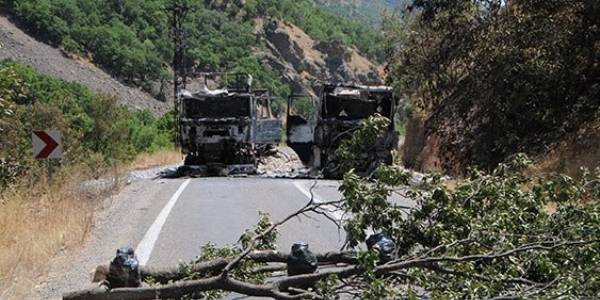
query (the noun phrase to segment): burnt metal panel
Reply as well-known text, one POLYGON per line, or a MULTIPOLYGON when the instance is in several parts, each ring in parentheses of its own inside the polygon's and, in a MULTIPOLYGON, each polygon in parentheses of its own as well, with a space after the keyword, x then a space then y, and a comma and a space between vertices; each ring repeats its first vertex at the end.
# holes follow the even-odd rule
POLYGON ((181 148, 186 157, 184 164, 188 166, 205 166, 208 173, 216 173, 220 174, 251 173, 256 173, 257 157, 262 155, 261 150, 266 145, 278 144, 282 142, 283 123, 281 119, 281 99, 269 97, 267 90, 252 89, 252 77, 248 74, 208 73, 202 73, 204 84, 202 88, 195 92, 180 90, 178 105, 180 109, 177 121, 180 128, 181 148))
POLYGON ((256 124, 253 129, 253 142, 260 144, 278 144, 282 142, 282 120, 278 119, 266 119, 262 120, 255 120, 256 124))
POLYGON ((216 119, 246 116, 251 116, 251 99, 247 96, 233 95, 235 96, 219 97, 185 98, 183 100, 183 109, 182 114, 184 118, 193 118, 197 119, 202 118, 212 118, 216 119))
POLYGON ((287 145, 294 150, 302 162, 306 165, 310 165, 311 163, 313 153, 312 148, 314 144, 316 121, 313 120, 309 121, 300 116, 294 115, 289 115, 287 119, 287 145))

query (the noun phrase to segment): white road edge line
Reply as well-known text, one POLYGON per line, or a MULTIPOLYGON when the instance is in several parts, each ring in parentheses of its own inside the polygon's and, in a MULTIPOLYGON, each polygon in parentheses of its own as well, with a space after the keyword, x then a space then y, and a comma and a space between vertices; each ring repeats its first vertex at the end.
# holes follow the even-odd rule
POLYGON ((192 179, 188 179, 182 183, 182 184, 162 210, 158 216, 148 230, 139 244, 136 249, 137 257, 140 265, 146 265, 149 259, 155 244, 166 220, 172 209, 182 193, 191 180, 192 179))
MULTIPOLYGON (((300 191, 307 196, 308 200, 312 198, 315 203, 322 203, 326 202, 323 198, 319 197, 316 193, 311 194, 310 190, 308 189, 298 181, 294 181, 293 183, 296 188, 300 191)), ((323 207, 327 213, 338 220, 341 220, 343 217, 343 213, 340 211, 335 207, 331 205, 325 205, 323 207)))

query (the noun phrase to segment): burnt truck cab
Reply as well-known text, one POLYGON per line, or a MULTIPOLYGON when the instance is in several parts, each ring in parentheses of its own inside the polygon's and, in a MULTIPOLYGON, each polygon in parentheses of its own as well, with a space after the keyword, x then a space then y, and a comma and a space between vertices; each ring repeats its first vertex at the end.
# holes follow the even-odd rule
POLYGON ((312 97, 308 95, 298 95, 290 96, 288 100, 287 121, 287 145, 295 151, 304 165, 308 166, 314 171, 319 171, 324 178, 337 179, 342 178, 343 174, 339 167, 336 151, 343 140, 352 137, 352 132, 362 124, 363 120, 375 114, 379 114, 391 121, 385 133, 371 149, 370 153, 363 153, 361 159, 355 163, 355 171, 359 174, 367 174, 381 163, 392 164, 392 150, 396 149, 398 142, 398 134, 394 128, 394 116, 398 101, 391 87, 387 86, 373 85, 337 84, 323 84, 317 97, 312 97))
POLYGON ((184 165, 190 168, 195 168, 198 173, 225 172, 225 174, 252 174, 257 172, 257 159, 261 154, 263 148, 282 143, 282 127, 281 112, 272 111, 274 107, 281 109, 280 99, 270 97, 267 92, 251 89, 251 77, 242 84, 238 77, 237 84, 209 90, 205 84, 200 90, 193 92, 182 90, 178 94, 179 108, 179 127, 181 151, 185 155, 184 165))

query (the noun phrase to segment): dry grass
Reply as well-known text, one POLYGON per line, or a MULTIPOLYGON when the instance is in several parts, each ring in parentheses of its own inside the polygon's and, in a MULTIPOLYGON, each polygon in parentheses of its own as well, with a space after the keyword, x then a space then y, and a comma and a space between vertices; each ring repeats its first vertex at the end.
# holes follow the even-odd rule
MULTIPOLYGON (((73 252, 82 247, 94 222, 94 214, 98 209, 102 209, 102 198, 106 195, 105 191, 83 192, 78 188, 80 181, 84 176, 80 174, 61 175, 57 173, 51 183, 45 177, 33 183, 26 179, 0 193, 0 253, 4 254, 0 256, 0 300, 27 299, 35 285, 50 273, 48 269, 52 259, 62 251, 73 252)), ((179 151, 170 150, 140 155, 134 163, 121 169, 141 169, 181 162, 182 157, 179 151)))
POLYGON ((137 169, 144 169, 159 166, 176 164, 181 163, 184 157, 179 150, 163 150, 152 153, 143 153, 137 156, 136 160, 128 168, 137 169))
POLYGON ((546 156, 536 167, 532 172, 547 173, 561 173, 577 179, 581 178, 581 167, 585 167, 591 171, 600 167, 600 143, 600 139, 596 141, 597 145, 593 147, 582 146, 576 143, 572 144, 562 145, 546 156))
POLYGON ((74 190, 72 186, 56 181, 50 182, 44 178, 33 184, 25 181, 4 191, 0 198, 2 202, 0 213, 0 250, 3 254, 0 258, 0 299, 26 299, 34 286, 37 278, 47 273, 48 262, 60 251, 68 249, 75 249, 81 245, 92 224, 94 211, 93 202, 86 198, 80 193, 74 190))

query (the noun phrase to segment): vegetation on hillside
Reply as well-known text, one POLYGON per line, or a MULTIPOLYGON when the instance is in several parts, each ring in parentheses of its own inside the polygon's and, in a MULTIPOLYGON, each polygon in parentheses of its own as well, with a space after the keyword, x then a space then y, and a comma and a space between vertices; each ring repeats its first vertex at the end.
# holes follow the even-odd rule
POLYGON ((112 162, 130 162, 138 153, 152 151, 174 145, 172 141, 173 116, 165 115, 157 119, 150 111, 131 112, 118 104, 114 96, 103 94, 96 94, 79 84, 52 78, 35 73, 31 68, 11 61, 2 61, 0 65, 0 133, 0 190, 23 177, 37 178, 44 173, 44 166, 33 158, 31 135, 33 130, 60 130, 64 155, 59 164, 54 165, 57 170, 62 169, 85 167, 89 176, 98 176, 112 162))
POLYGON ((144 86, 151 82, 173 78, 169 70, 173 61, 173 36, 172 13, 167 10, 177 3, 189 8, 183 24, 185 32, 186 54, 185 66, 189 75, 198 72, 247 72, 252 74, 258 83, 275 95, 286 96, 290 91, 266 65, 261 63, 252 53, 252 47, 257 46, 254 34, 254 19, 259 18, 277 18, 296 24, 317 40, 339 40, 348 45, 355 45, 363 53, 373 58, 382 58, 378 46, 382 36, 356 22, 350 21, 334 15, 314 6, 311 0, 294 1, 290 0, 204 1, 200 3, 192 1, 144 0, 116 1, 111 0, 91 1, 63 0, 3 0, 3 5, 9 7, 12 14, 22 27, 39 38, 68 52, 87 57, 93 62, 124 82, 144 86))
MULTIPOLYGON (((348 252, 317 254, 322 267, 314 274, 270 278, 274 269, 285 270, 286 253, 265 250, 273 249, 277 229, 286 219, 272 223, 264 215, 255 229, 244 232, 240 244, 218 250, 207 244, 194 262, 163 272, 144 268, 144 275, 151 287, 110 291, 113 298, 141 299, 159 293, 162 297, 181 298, 200 292, 230 291, 279 299, 331 299, 342 294, 358 295, 363 299, 417 298, 417 287, 434 299, 592 299, 600 293, 599 258, 600 246, 600 173, 584 170, 580 181, 562 175, 532 176, 521 173, 531 162, 521 151, 537 154, 561 137, 598 116, 600 20, 600 4, 590 1, 529 0, 525 1, 478 0, 468 1, 426 0, 413 2, 404 24, 387 22, 388 46, 385 51, 395 56, 389 67, 392 82, 411 100, 415 113, 425 116, 429 132, 449 132, 439 147, 452 158, 447 163, 461 166, 465 177, 447 186, 439 174, 426 175, 418 185, 410 186, 412 175, 392 166, 380 166, 371 176, 357 177, 349 169, 340 187, 344 198, 325 202, 310 201, 301 211, 291 213, 288 219, 317 213, 326 215, 333 205, 348 213, 337 223, 347 234, 348 252), (392 261, 381 263, 376 247, 369 251, 359 247, 371 231, 388 233, 397 247, 392 261), (404 207, 387 201, 393 192, 416 201, 416 207, 404 207)), ((85 164, 91 175, 111 160, 130 160, 135 153, 169 144, 172 115, 157 120, 148 112, 130 112, 117 105, 113 96, 94 94, 76 84, 37 75, 30 69, 8 61, 0 64, 0 187, 10 186, 18 177, 43 182, 45 166, 31 157, 30 131, 41 127, 61 130, 66 155, 55 167, 63 177, 70 166, 85 164)), ((98 61, 121 64, 124 68, 112 70, 119 78, 134 82, 161 78, 159 73, 147 73, 152 67, 169 65, 169 42, 153 56, 137 48, 138 41, 154 51, 160 46, 148 37, 158 35, 168 40, 167 18, 155 1, 140 1, 136 7, 128 7, 130 1, 72 1, 59 12, 52 9, 60 2, 5 0, 0 4, 13 7, 24 23, 50 37, 62 37, 54 43, 98 61), (74 22, 62 27, 59 15, 72 8, 97 7, 98 3, 107 4, 108 18, 100 13, 80 14, 101 27, 81 29, 74 22), (74 37, 78 30, 107 43, 96 41, 97 53, 74 37), (165 22, 161 30, 146 25, 136 28, 138 12, 148 24, 155 18, 165 22), (146 71, 131 69, 139 57, 159 64, 148 63, 146 71), (25 12, 50 17, 27 20, 25 12), (144 5, 156 5, 157 10, 138 10, 144 5)), ((216 1, 204 1, 190 29, 204 26, 207 34, 222 42, 227 41, 222 32, 239 33, 242 41, 253 33, 247 27, 253 14, 286 18, 286 1, 246 1, 244 6, 216 1)), ((221 60, 250 52, 244 48, 210 44, 189 56, 188 66, 242 68, 256 63, 250 55, 239 61, 221 60)), ((376 117, 368 120, 354 138, 340 149, 340 156, 350 162, 360 154, 362 145, 388 124, 376 117)), ((44 198, 53 191, 49 188, 33 196, 45 199, 39 207, 24 206, 26 210, 57 212, 66 203, 44 198)), ((0 205, 13 209, 5 195, 0 193, 0 205)), ((18 222, 5 213, 0 220, 18 222)), ((64 299, 77 299, 77 292, 64 299)), ((45 212, 32 215, 43 219, 45 212)), ((2 243, 12 245, 16 238, 2 243)), ((100 293, 84 297, 104 296, 100 293)))
POLYGON ((402 6, 402 0, 369 0, 349 1, 327 0, 313 0, 313 2, 323 7, 327 10, 337 15, 361 22, 376 30, 380 29, 383 18, 383 13, 386 11, 394 11, 402 6))
MULTIPOLYGON (((115 179, 120 177, 114 166, 123 166, 141 152, 150 152, 160 148, 173 147, 172 136, 173 116, 165 115, 157 119, 148 111, 131 112, 127 108, 118 105, 115 96, 103 94, 95 94, 81 85, 37 74, 33 69, 12 61, 0 61, 0 251, 5 254, 6 259, 0 259, 0 288, 3 299, 21 299, 28 298, 37 279, 46 274, 46 266, 58 251, 79 248, 93 224, 95 211, 102 202, 100 197, 105 190, 93 185, 84 185, 86 181, 110 174, 110 178, 115 179), (32 130, 56 130, 61 133, 62 159, 37 160, 33 157, 32 130)), ((118 186, 119 180, 114 180, 110 187, 118 186)))
POLYGON ((470 165, 489 171, 516 152, 525 152, 531 156, 545 153, 566 137, 600 116, 600 47, 600 4, 593 1, 569 1, 551 0, 504 1, 498 0, 468 1, 426 0, 413 2, 404 17, 404 31, 395 47, 398 51, 389 65, 390 77, 426 121, 426 135, 440 133, 438 146, 444 171, 464 174, 470 165))

